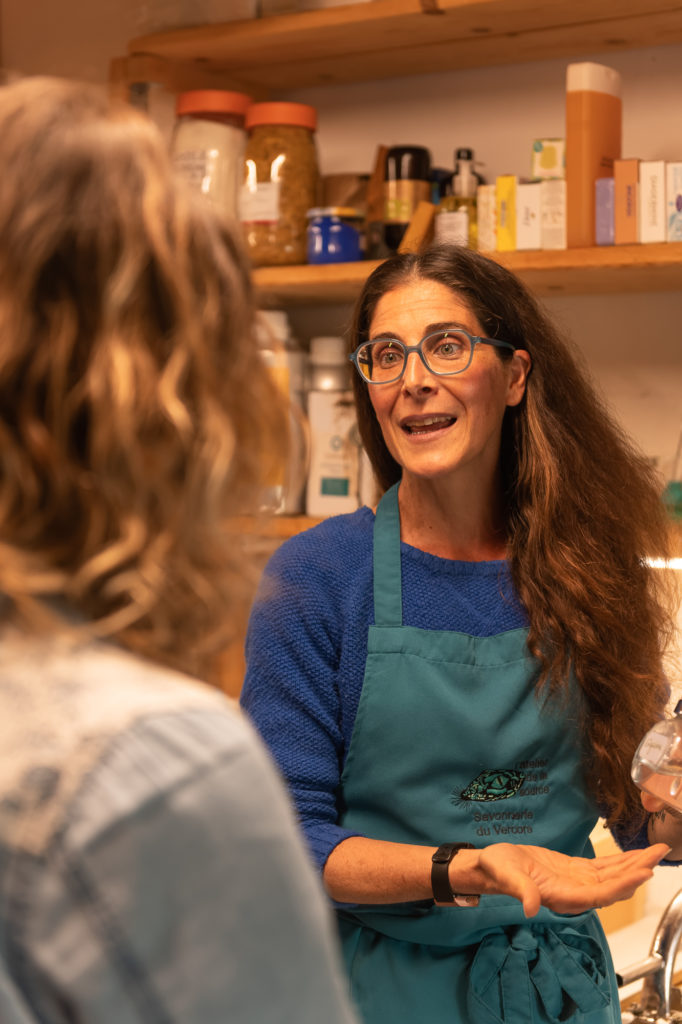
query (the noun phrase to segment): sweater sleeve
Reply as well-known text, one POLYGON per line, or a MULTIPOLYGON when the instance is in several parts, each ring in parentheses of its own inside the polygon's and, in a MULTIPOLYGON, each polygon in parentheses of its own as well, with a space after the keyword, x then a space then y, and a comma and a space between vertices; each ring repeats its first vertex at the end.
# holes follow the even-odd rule
POLYGON ((265 571, 250 619, 246 642, 247 671, 240 701, 265 741, 289 787, 310 850, 321 871, 335 845, 354 834, 338 824, 337 800, 344 757, 341 702, 338 678, 343 628, 343 585, 328 532, 318 527, 291 539, 276 551, 265 571))

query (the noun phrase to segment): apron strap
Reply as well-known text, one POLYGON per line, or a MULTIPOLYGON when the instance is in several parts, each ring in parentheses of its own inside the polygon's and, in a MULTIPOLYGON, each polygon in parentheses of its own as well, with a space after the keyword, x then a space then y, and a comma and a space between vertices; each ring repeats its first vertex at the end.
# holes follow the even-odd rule
POLYGON ((400 520, 398 500, 398 482, 383 494, 377 509, 373 533, 374 605, 375 625, 380 626, 402 626, 401 560, 400 539, 400 520))

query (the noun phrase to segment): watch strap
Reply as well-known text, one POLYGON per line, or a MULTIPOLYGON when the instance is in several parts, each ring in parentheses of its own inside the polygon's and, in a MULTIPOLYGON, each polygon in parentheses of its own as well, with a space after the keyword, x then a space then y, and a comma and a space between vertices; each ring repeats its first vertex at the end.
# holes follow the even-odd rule
POLYGON ((434 902, 444 904, 453 903, 460 906, 477 906, 479 902, 479 896, 475 894, 455 894, 451 888, 449 878, 449 865, 460 849, 474 849, 473 844, 467 842, 443 843, 432 856, 431 881, 434 902))

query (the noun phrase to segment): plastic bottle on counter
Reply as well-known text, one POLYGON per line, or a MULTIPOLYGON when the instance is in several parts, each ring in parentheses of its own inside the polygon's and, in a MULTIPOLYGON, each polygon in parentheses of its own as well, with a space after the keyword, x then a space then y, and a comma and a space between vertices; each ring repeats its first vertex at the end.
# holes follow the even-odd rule
POLYGON ((279 310, 259 311, 257 322, 257 338, 260 352, 266 366, 289 403, 289 444, 290 448, 288 464, 276 472, 268 483, 261 504, 261 510, 278 515, 300 515, 304 509, 304 499, 310 452, 310 435, 308 422, 304 409, 307 380, 307 354, 300 349, 292 335, 290 324, 286 312, 279 310))
POLYGON ((647 733, 639 745, 633 759, 631 772, 633 780, 638 787, 661 801, 678 812, 682 812, 682 700, 676 704, 674 717, 655 724, 647 733))
POLYGON ((220 90, 195 90, 178 94, 176 102, 176 120, 171 141, 171 153, 174 165, 181 176, 210 202, 233 218, 238 218, 238 200, 246 141, 245 116, 252 99, 245 94, 220 90))
POLYGON ((315 136, 317 117, 315 108, 304 104, 287 102, 252 103, 245 118, 248 135, 244 155, 243 183, 240 194, 240 217, 248 250, 254 266, 305 264, 307 252, 307 212, 318 206, 320 183, 315 136))
POLYGON ((355 511, 358 505, 360 449, 358 444, 356 416, 350 384, 350 366, 343 338, 335 336, 321 336, 310 339, 310 387, 307 406, 311 437, 311 455, 306 494, 306 513, 311 516, 325 516, 355 511))
POLYGON ((434 225, 434 235, 435 241, 462 245, 473 249, 477 248, 477 189, 482 180, 474 169, 474 159, 473 150, 466 148, 461 148, 456 151, 455 172, 452 179, 451 194, 444 196, 440 201, 434 225))

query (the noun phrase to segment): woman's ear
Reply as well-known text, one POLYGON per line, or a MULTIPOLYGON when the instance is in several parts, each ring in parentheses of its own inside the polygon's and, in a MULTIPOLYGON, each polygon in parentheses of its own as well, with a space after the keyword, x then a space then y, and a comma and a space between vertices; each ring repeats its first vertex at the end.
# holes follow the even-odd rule
POLYGON ((523 349, 519 349, 514 352, 510 365, 510 371, 507 404, 509 406, 515 406, 520 403, 525 393, 527 379, 531 369, 532 361, 529 353, 523 349))

